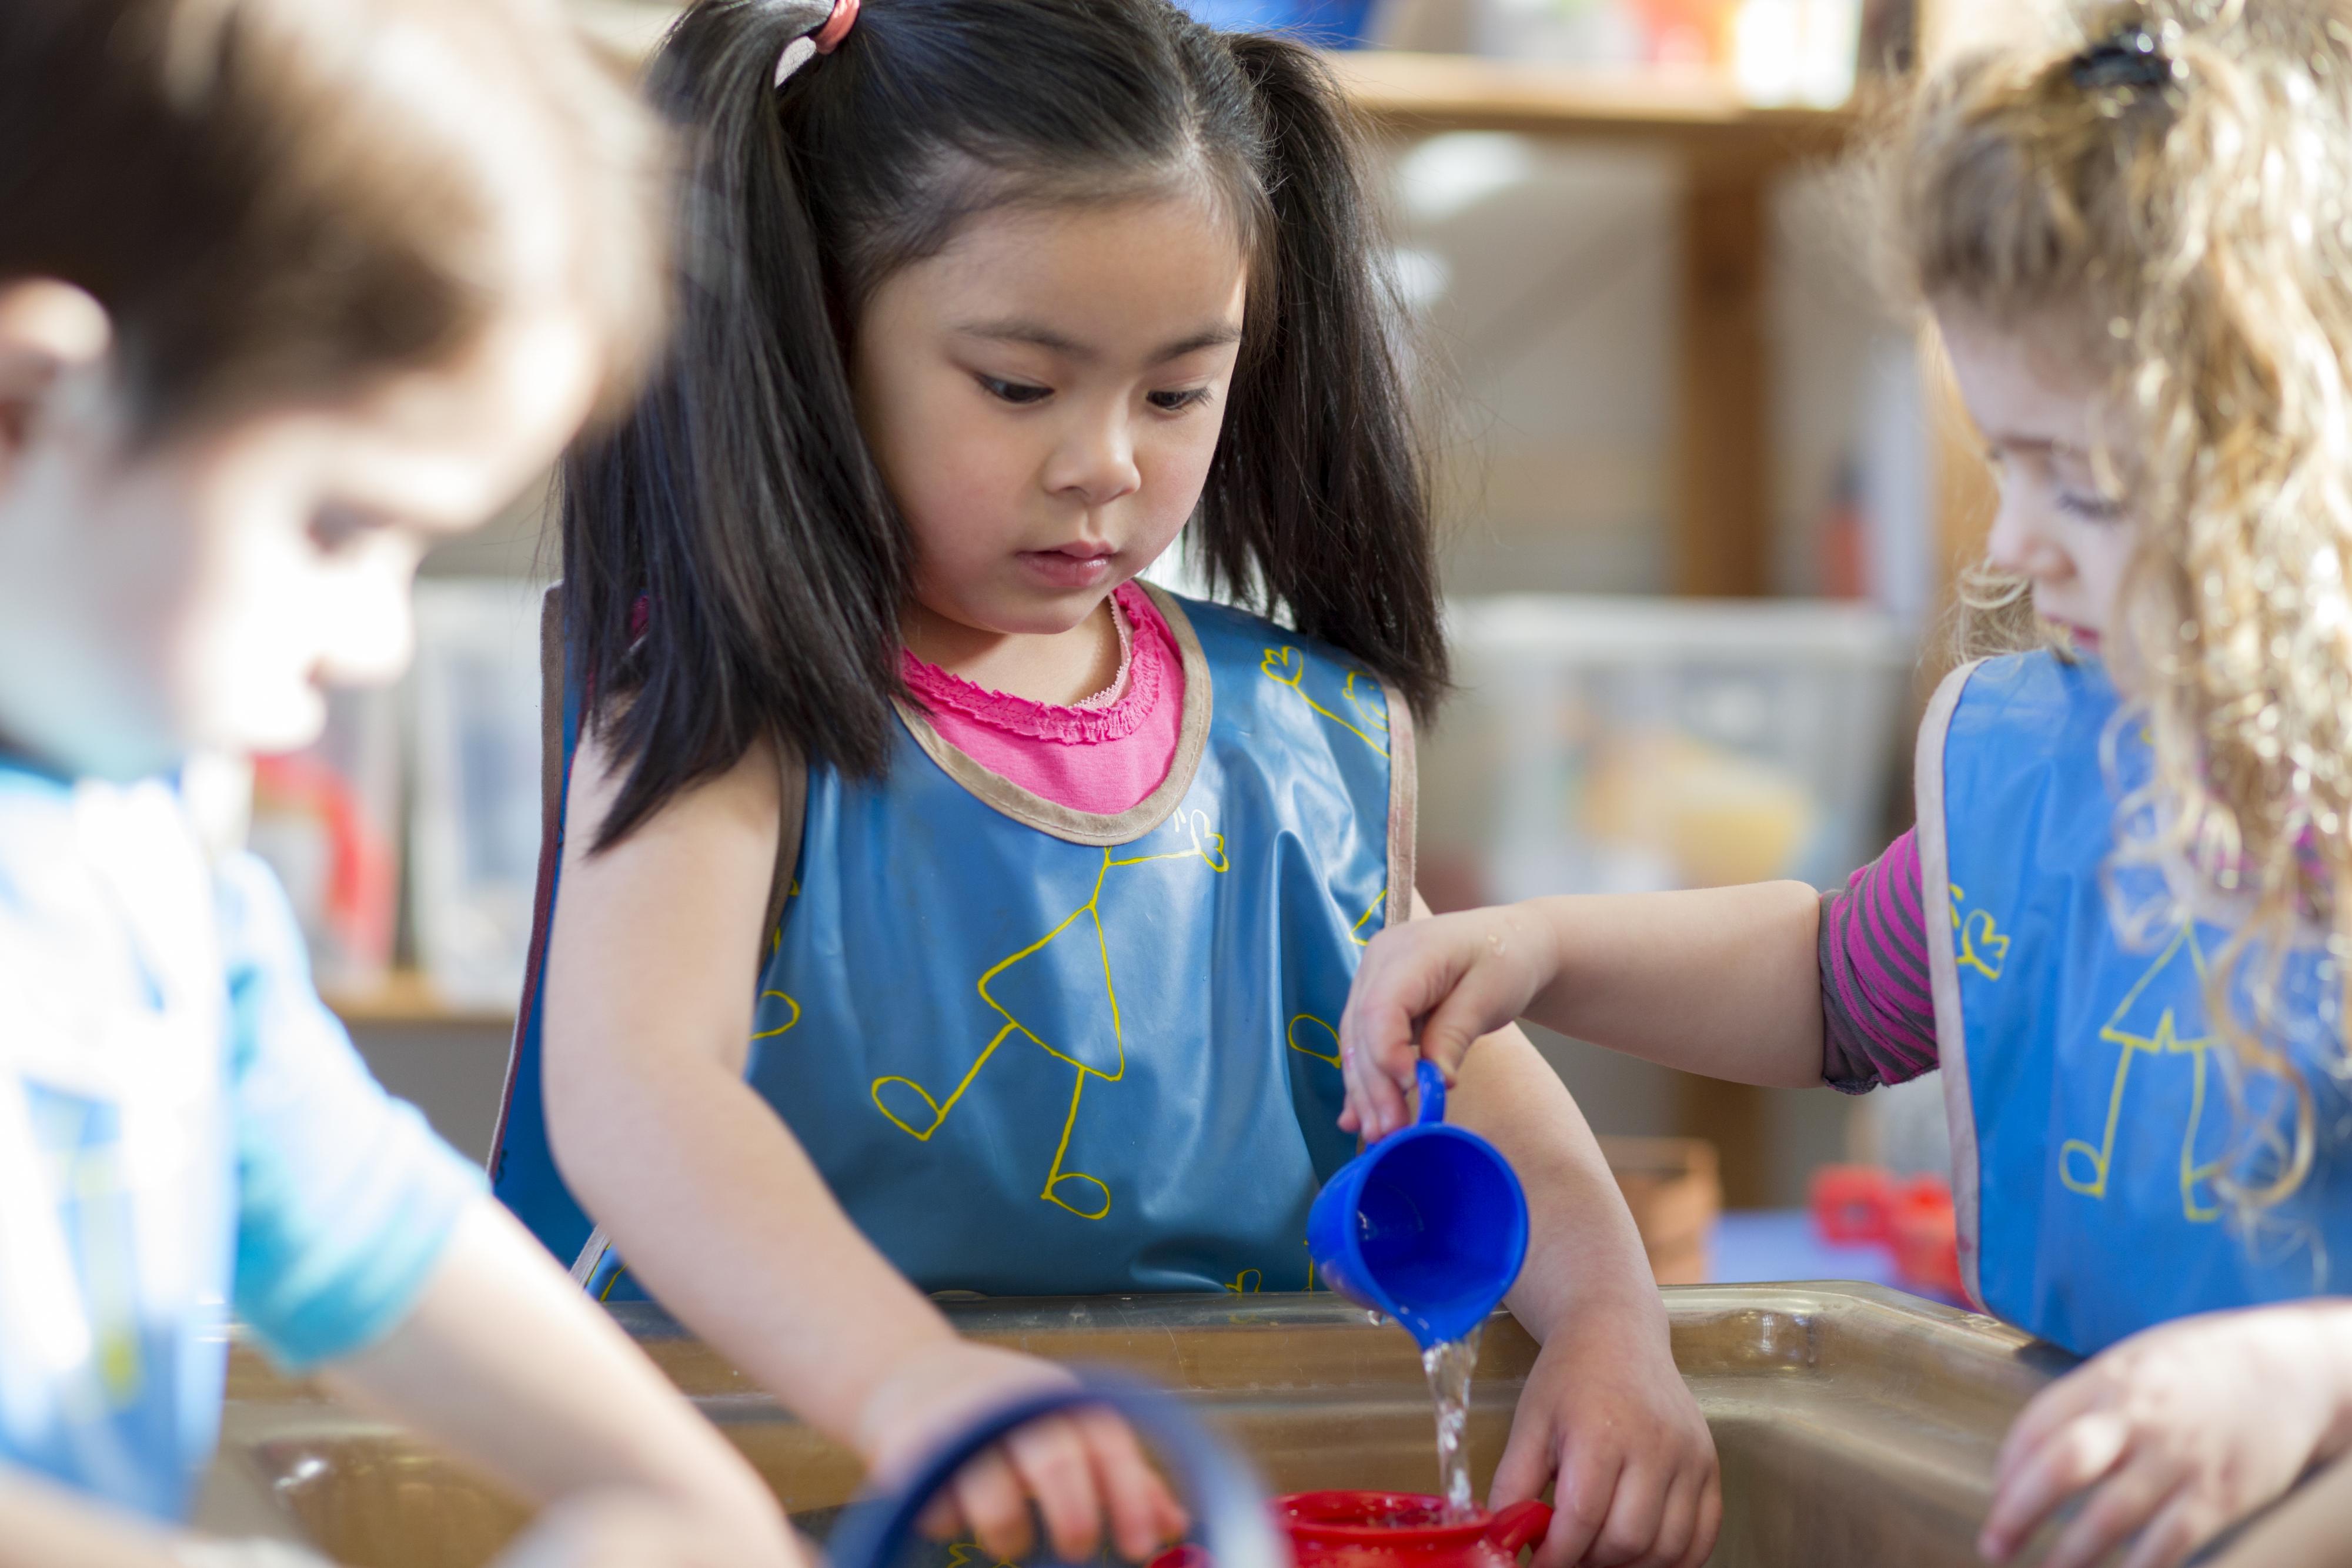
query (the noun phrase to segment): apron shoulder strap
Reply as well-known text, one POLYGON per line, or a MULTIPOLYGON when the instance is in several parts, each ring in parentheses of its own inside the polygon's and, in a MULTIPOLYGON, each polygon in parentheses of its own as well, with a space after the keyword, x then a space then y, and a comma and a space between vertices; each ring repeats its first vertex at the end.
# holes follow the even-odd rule
POLYGON ((805 820, 808 788, 808 768, 799 756, 779 749, 780 823, 776 856, 762 936, 763 941, 777 931, 794 887, 805 820))
POLYGON ((562 809, 566 768, 563 743, 566 668, 562 583, 549 586, 542 597, 540 620, 540 651, 541 683, 541 773, 543 843, 553 842, 562 809))

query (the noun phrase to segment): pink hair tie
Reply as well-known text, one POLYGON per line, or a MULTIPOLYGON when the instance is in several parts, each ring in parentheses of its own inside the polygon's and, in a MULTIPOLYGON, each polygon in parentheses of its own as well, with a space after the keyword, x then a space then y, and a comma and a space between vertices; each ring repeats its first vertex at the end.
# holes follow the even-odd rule
POLYGON ((813 34, 793 39, 781 51, 773 75, 773 85, 780 89, 793 73, 817 55, 828 55, 835 50, 850 31, 859 13, 861 0, 834 0, 827 19, 813 34))
POLYGON ((834 0, 828 20, 814 34, 815 53, 828 55, 835 50, 849 33, 860 11, 862 0, 834 0))

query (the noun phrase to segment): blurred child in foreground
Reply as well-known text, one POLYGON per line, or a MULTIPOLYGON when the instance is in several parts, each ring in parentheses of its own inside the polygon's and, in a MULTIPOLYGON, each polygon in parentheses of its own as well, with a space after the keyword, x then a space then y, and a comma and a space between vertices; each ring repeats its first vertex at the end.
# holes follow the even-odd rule
POLYGON ((780 1511, 752 1473, 483 1192, 479 1176, 373 1082, 313 990, 283 894, 256 861, 201 844, 178 782, 191 754, 299 747, 322 723, 321 682, 390 678, 409 654, 408 579, 429 541, 472 527, 542 470, 601 399, 623 396, 656 338, 662 260, 653 245, 657 140, 547 6, 473 0, 8 0, 0 20, 0 1564, 148 1568, 229 1559, 177 1528, 217 1432, 230 1304, 277 1360, 482 1462, 524 1496, 561 1505, 507 1561, 513 1565, 795 1563, 780 1511))

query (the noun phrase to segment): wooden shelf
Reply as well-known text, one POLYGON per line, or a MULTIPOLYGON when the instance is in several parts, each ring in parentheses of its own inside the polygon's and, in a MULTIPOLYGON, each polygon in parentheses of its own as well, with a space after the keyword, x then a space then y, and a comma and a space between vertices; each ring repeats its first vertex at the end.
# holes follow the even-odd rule
POLYGON ((1329 57, 1358 106, 1379 126, 1409 134, 1464 130, 1505 131, 1550 137, 1662 141, 1696 155, 1733 157, 1767 165, 1832 156, 1849 143, 1863 118, 1853 109, 1759 109, 1743 102, 1729 82, 1709 75, 1641 75, 1470 57, 1349 50, 1329 57))
POLYGON ((617 68, 631 72, 643 66, 683 7, 645 0, 565 0, 564 9, 598 50, 617 68))
POLYGON ((387 977, 381 986, 362 991, 322 990, 323 1000, 350 1027, 457 1027, 484 1029, 510 1029, 514 1021, 513 1008, 455 1005, 442 998, 424 974, 411 970, 399 970, 387 977))
MULTIPOLYGON (((1537 135, 1666 141, 1696 153, 1731 156, 1772 164, 1835 154, 1851 137, 1859 118, 1846 110, 1759 110, 1744 103, 1729 81, 1706 73, 1650 74, 1515 62, 1473 56, 1349 49, 1328 57, 1358 104, 1379 125, 1409 134, 1460 130, 1509 131, 1537 135)), ((568 0, 569 9, 584 30, 618 64, 640 66, 678 12, 661 0, 568 0)))

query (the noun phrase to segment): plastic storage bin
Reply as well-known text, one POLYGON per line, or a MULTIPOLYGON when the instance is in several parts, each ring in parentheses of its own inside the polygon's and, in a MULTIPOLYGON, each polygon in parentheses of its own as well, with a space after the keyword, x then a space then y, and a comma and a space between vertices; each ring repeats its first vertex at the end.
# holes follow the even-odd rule
POLYGON ((485 1007, 511 1006, 520 993, 529 942, 541 824, 538 584, 490 580, 422 580, 416 589, 417 653, 410 684, 413 699, 415 787, 411 803, 412 899, 418 956, 436 991, 454 1005, 485 1007))
POLYGON ((1644 599, 1511 596, 1455 601, 1449 615, 1461 690, 1422 746, 1422 882, 1439 906, 1510 900, 1549 893, 1653 891, 1792 877, 1826 887, 1876 853, 1915 652, 1892 619, 1862 605, 1805 601, 1732 603, 1644 599))
POLYGON ((1201 21, 1224 31, 1285 34, 1324 47, 1350 48, 1364 45, 1373 8, 1372 0, 1181 0, 1185 9, 1201 21))

